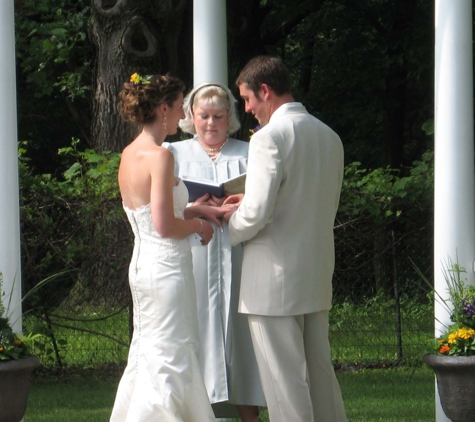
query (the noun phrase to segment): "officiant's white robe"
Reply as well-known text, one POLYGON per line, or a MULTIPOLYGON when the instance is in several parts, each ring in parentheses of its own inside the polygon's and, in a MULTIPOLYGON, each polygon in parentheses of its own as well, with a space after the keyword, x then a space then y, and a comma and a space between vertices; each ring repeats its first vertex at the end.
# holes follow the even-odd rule
MULTIPOLYGON (((193 259, 193 267, 197 293, 200 342, 200 362, 211 403, 227 401, 234 404, 241 404, 265 406, 265 400, 260 384, 259 376, 246 316, 237 313, 239 295, 243 249, 241 244, 231 247, 227 225, 223 220, 223 233, 212 222, 215 234, 207 247, 199 246, 192 247, 193 259)), ((246 172, 249 143, 230 138, 223 148, 216 161, 212 161, 196 138, 164 145, 175 155, 175 173, 177 177, 190 176, 221 182, 246 172)))

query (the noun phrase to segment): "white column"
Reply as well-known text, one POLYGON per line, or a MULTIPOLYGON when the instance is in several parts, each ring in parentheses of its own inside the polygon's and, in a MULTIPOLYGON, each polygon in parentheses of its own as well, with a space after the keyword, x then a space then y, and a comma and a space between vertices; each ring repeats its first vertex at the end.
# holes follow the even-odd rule
POLYGON ((8 315, 15 331, 20 332, 22 323, 21 318, 21 281, 20 246, 19 194, 17 136, 17 116, 16 93, 14 13, 14 0, 0 0, 0 75, 2 75, 0 86, 0 235, 0 270, 3 274, 3 289, 6 295, 2 297, 5 308, 10 303, 8 315))
MULTIPOLYGON (((226 0, 193 0, 193 66, 194 70, 193 79, 194 86, 204 82, 219 82, 228 87, 227 45, 226 4, 226 0)), ((231 419, 216 419, 216 421, 227 421, 231 419)))
POLYGON ((228 82, 227 53, 226 16, 226 0, 194 0, 193 36, 194 66, 194 85, 204 82, 219 82, 227 86, 228 82))
MULTIPOLYGON (((454 262, 458 257, 458 261, 467 271, 467 277, 470 283, 474 282, 473 264, 475 257, 474 145, 473 126, 473 74, 472 51, 472 0, 436 0, 435 29, 435 191, 434 267, 435 289, 442 298, 448 297, 446 282, 441 271, 442 265, 450 257, 454 262)), ((437 336, 450 322, 449 316, 440 303, 435 302, 435 331, 437 336)), ((436 422, 449 421, 442 410, 436 393, 436 422)))

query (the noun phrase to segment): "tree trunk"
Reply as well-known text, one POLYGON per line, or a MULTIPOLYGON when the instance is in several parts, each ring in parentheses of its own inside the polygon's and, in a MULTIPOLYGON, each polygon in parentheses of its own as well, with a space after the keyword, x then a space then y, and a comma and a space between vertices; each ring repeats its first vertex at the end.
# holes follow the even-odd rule
POLYGON ((90 30, 91 38, 96 48, 96 55, 93 88, 92 145, 98 151, 108 150, 119 152, 137 135, 137 129, 131 125, 122 121, 118 111, 118 94, 132 73, 149 74, 170 73, 179 76, 178 44, 182 28, 182 22, 188 0, 92 0, 92 8, 90 30))
MULTIPOLYGON (((183 17, 188 0, 91 0, 92 8, 90 27, 90 36, 96 48, 95 55, 92 108, 92 146, 97 151, 109 150, 115 152, 119 152, 134 139, 138 131, 138 126, 122 121, 118 106, 118 94, 131 75, 136 72, 143 74, 163 74, 168 72, 183 78, 179 73, 179 50, 178 44, 181 33, 183 17)), ((123 254, 129 245, 130 237, 124 235, 125 228, 123 220, 109 222, 101 221, 100 226, 106 225, 108 229, 107 245, 102 248, 95 267, 85 269, 90 285, 95 286, 95 290, 107 291, 108 287, 115 287, 114 298, 123 298, 122 294, 129 295, 127 283, 121 281, 127 279, 127 265, 123 265, 123 254), (111 263, 115 268, 115 273, 111 281, 111 263)), ((191 66, 187 71, 192 72, 191 66)))

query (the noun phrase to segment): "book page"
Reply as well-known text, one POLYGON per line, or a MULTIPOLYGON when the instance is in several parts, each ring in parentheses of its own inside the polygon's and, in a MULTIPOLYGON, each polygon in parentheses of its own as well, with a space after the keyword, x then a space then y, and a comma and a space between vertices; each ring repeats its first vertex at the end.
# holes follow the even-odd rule
POLYGON ((224 187, 225 193, 229 195, 243 193, 245 192, 245 187, 246 175, 245 173, 235 178, 231 179, 230 179, 224 183, 224 187))

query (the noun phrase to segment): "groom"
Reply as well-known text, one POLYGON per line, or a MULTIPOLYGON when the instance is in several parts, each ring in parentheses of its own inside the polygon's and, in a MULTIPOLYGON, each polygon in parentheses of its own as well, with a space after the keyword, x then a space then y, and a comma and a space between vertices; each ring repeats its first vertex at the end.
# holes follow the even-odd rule
POLYGON ((248 315, 252 338, 271 422, 342 422, 346 419, 341 392, 332 367, 328 334, 328 315, 331 307, 334 260, 333 225, 338 205, 343 173, 343 148, 340 139, 330 128, 308 113, 301 103, 295 102, 291 94, 290 75, 280 59, 267 56, 259 56, 250 61, 241 72, 236 82, 245 104, 245 111, 254 115, 263 128, 253 135, 250 143, 245 196, 230 196, 225 203, 231 204, 231 211, 224 217, 228 222, 232 244, 245 242, 241 286, 239 311, 248 315))

